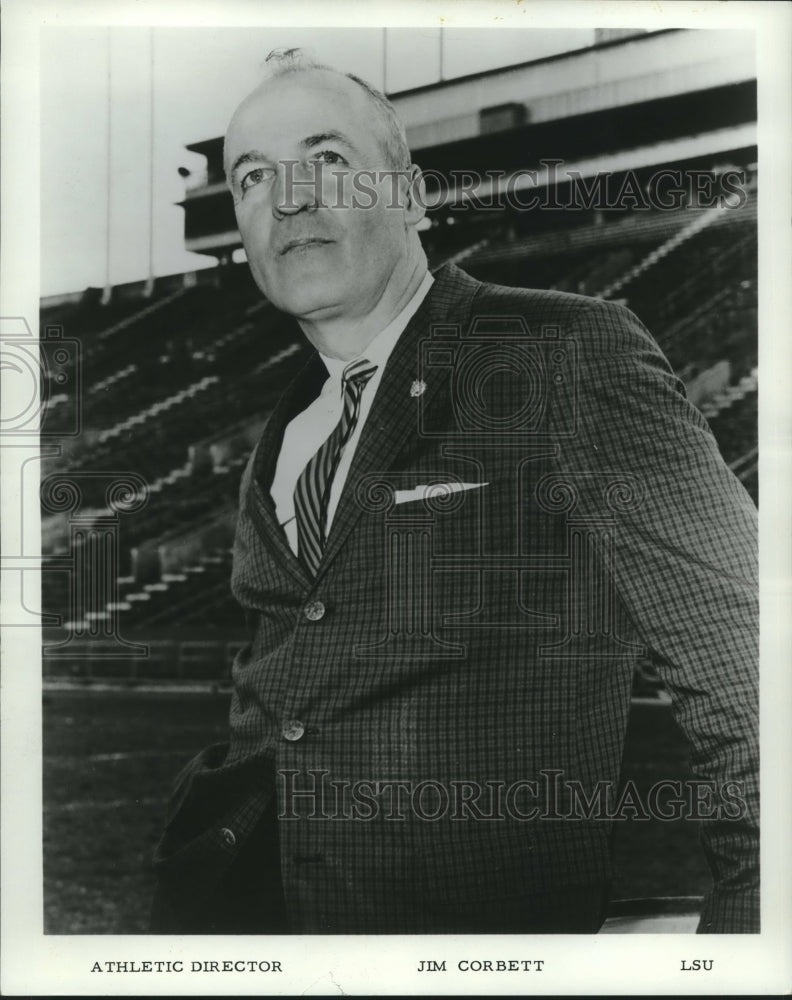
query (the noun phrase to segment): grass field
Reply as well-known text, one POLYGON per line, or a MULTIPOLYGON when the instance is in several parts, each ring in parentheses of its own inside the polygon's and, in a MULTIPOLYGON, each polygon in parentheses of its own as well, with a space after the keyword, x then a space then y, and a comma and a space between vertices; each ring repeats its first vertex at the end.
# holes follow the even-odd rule
MULTIPOLYGON (((44 924, 47 934, 146 934, 152 886, 150 857, 161 830, 165 804, 174 774, 200 747, 223 738, 229 695, 220 693, 149 693, 127 689, 103 690, 49 690, 44 695, 44 924)), ((701 894, 709 883, 709 873, 697 842, 697 824, 689 821, 617 822, 614 843, 618 871, 613 898, 701 894)), ((624 775, 643 789, 659 778, 686 778, 686 747, 665 705, 641 705, 633 707, 625 757, 624 775)))

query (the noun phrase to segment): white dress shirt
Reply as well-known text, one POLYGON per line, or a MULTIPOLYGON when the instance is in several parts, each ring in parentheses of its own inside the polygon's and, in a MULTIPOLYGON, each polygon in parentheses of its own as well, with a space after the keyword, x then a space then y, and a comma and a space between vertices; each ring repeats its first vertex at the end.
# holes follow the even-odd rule
MULTIPOLYGON (((297 554, 297 528, 294 509, 294 492, 298 478, 309 461, 332 432, 341 418, 343 406, 342 375, 345 368, 358 358, 345 361, 325 356, 319 353, 329 375, 318 398, 288 424, 285 430, 271 489, 279 524, 283 527, 292 551, 297 554)), ((403 331, 429 291, 434 279, 428 271, 421 284, 405 307, 372 341, 360 356, 378 367, 364 387, 356 426, 345 446, 332 482, 327 513, 326 528, 328 537, 336 509, 363 429, 389 357, 403 331)), ((409 392, 409 386, 405 385, 405 398, 409 392)))

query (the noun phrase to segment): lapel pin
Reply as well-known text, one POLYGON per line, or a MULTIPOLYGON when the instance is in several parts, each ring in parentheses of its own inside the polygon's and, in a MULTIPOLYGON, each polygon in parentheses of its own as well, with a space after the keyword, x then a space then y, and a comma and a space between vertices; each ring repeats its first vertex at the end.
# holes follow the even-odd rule
POLYGON ((426 383, 421 380, 414 380, 411 385, 410 392, 411 397, 419 397, 425 392, 426 388, 426 383))

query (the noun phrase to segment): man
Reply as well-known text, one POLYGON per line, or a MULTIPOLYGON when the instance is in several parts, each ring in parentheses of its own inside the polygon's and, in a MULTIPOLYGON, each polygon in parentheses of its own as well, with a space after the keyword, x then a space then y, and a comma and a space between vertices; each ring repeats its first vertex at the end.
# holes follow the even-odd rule
POLYGON ((403 130, 386 98, 358 79, 309 62, 293 51, 271 59, 272 74, 237 109, 226 136, 225 167, 254 280, 271 303, 295 318, 315 352, 276 407, 243 477, 232 586, 251 624, 251 643, 234 665, 229 742, 205 750, 182 772, 158 854, 155 931, 246 933, 596 932, 602 922, 610 874, 608 817, 578 806, 617 788, 635 661, 648 653, 671 691, 677 719, 693 745, 693 771, 709 788, 703 843, 715 877, 698 928, 706 932, 758 931, 754 509, 653 340, 632 314, 614 304, 557 293, 482 285, 451 265, 430 276, 416 230, 423 214, 419 170, 411 165, 403 130))

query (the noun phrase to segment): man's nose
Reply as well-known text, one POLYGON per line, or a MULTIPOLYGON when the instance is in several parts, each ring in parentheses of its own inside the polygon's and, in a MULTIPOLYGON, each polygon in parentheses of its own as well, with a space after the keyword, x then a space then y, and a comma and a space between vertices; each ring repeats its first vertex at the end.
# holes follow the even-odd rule
POLYGON ((316 170, 313 162, 302 163, 298 161, 287 160, 279 162, 277 174, 277 188, 273 202, 273 214, 278 218, 305 210, 315 210, 321 202, 321 171, 316 170))

